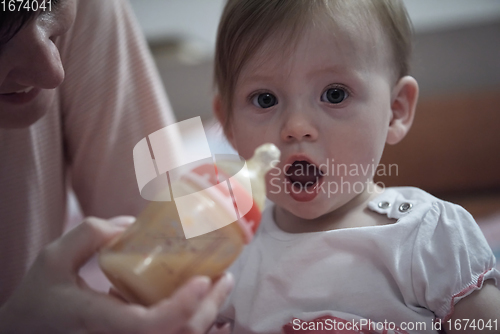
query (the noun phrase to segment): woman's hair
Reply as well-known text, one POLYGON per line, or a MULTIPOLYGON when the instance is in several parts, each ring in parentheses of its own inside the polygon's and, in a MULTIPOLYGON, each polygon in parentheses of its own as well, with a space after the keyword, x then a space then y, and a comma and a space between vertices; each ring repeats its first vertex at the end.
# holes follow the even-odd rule
MULTIPOLYGON (((391 59, 394 64, 394 76, 398 79, 408 74, 411 48, 412 27, 402 0, 228 0, 224 9, 218 29, 216 47, 214 77, 215 85, 220 96, 225 122, 222 126, 226 131, 231 119, 232 101, 236 84, 241 71, 250 58, 272 38, 272 47, 288 53, 301 37, 301 33, 308 24, 324 24, 326 18, 326 22, 336 28, 360 34, 367 38, 373 38, 374 24, 391 46, 391 59)), ((336 32, 329 24, 325 29, 331 29, 333 36, 336 32)))
POLYGON ((37 13, 38 12, 26 10, 19 11, 0 11, 0 47, 8 42, 13 36, 17 34, 21 28, 31 20, 36 17, 37 13))

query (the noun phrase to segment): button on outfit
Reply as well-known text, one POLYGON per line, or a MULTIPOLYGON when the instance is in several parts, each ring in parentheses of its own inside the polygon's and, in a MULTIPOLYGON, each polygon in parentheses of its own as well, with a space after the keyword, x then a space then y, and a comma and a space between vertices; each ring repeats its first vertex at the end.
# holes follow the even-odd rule
POLYGON ((406 203, 402 203, 399 207, 399 211, 405 213, 403 212, 407 212, 412 208, 412 204, 410 203, 404 202, 406 203))

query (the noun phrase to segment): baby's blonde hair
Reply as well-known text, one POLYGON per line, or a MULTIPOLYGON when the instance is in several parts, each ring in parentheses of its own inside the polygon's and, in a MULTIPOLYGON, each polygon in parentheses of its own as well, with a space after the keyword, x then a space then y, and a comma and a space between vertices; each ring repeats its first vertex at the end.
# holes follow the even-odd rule
MULTIPOLYGON (((289 50, 296 44, 301 36, 301 31, 309 24, 321 24, 321 19, 326 16, 336 27, 342 27, 352 31, 352 27, 362 32, 368 32, 373 31, 373 23, 378 23, 379 29, 391 46, 391 54, 395 67, 393 71, 397 80, 409 73, 412 27, 402 0, 228 0, 224 9, 218 29, 216 47, 214 75, 215 83, 220 99, 224 122, 223 127, 226 132, 230 122, 233 96, 238 77, 244 66, 249 60, 271 37, 275 37, 272 44, 276 49, 289 50)), ((332 28, 332 36, 336 32, 332 28)))

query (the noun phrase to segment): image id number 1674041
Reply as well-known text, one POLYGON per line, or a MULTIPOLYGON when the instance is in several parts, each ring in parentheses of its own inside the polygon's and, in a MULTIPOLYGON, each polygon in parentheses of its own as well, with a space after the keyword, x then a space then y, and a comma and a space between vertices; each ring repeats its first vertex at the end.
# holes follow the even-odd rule
POLYGON ((476 330, 480 331, 487 330, 498 330, 498 319, 493 320, 491 319, 487 320, 479 319, 478 320, 472 319, 457 319, 451 320, 451 319, 447 321, 448 325, 451 329, 467 331, 468 330, 476 330))
POLYGON ((10 12, 31 11, 35 12, 40 10, 41 11, 52 11, 52 0, 42 0, 41 2, 37 0, 0 0, 0 6, 4 12, 10 12))

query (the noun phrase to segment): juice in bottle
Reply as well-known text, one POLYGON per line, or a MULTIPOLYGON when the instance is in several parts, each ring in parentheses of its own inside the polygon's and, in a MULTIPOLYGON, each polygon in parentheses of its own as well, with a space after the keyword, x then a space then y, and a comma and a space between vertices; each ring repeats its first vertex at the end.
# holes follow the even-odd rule
POLYGON ((273 144, 265 144, 256 150, 254 157, 246 162, 216 157, 215 166, 205 165, 197 166, 172 183, 172 187, 186 195, 176 198, 175 202, 151 202, 145 210, 137 217, 137 221, 119 237, 100 251, 99 260, 100 267, 111 282, 129 301, 147 305, 151 305, 169 296, 192 276, 205 275, 215 280, 227 269, 240 253, 244 245, 250 241, 260 221, 260 213, 263 208, 265 199, 265 185, 264 176, 270 170, 272 161, 279 159, 280 152, 273 144), (205 173, 214 169, 216 173, 205 173))

